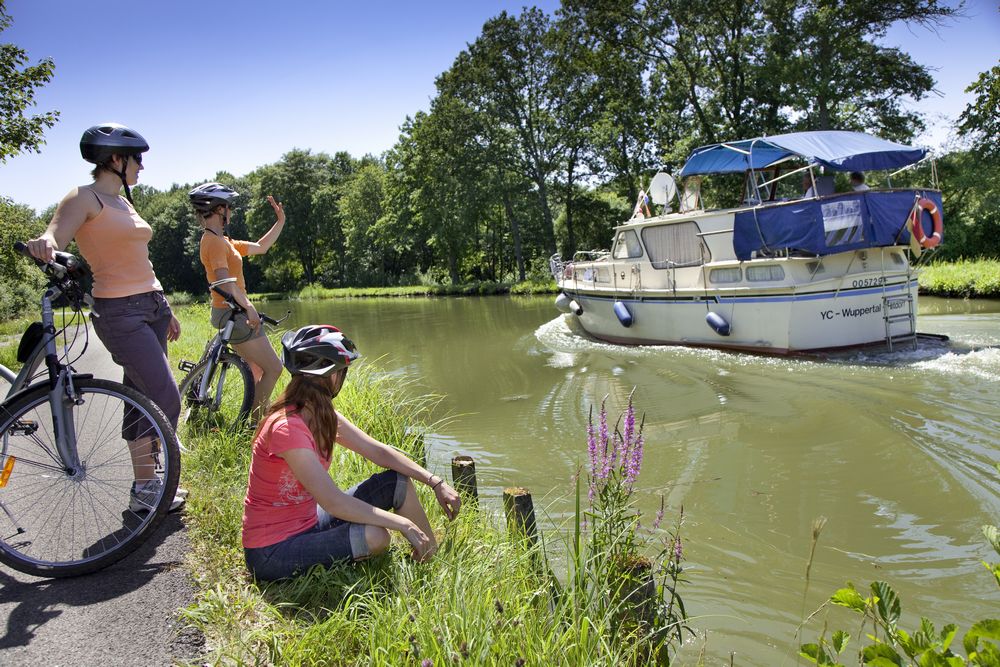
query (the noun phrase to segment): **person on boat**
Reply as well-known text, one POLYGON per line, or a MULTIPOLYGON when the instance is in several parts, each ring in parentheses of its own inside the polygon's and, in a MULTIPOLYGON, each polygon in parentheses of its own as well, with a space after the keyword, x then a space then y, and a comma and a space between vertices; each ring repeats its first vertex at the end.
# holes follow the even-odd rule
MULTIPOLYGON (((180 323, 173 314, 151 265, 148 248, 153 229, 135 210, 129 188, 137 183, 148 144, 138 132, 117 123, 105 123, 88 128, 79 141, 83 159, 95 165, 91 173, 94 182, 72 189, 61 201, 44 234, 26 243, 31 256, 48 262, 73 239, 93 272, 92 322, 96 333, 116 363, 123 368, 123 383, 140 391, 159 406, 175 429, 180 411, 179 392, 168 361, 167 342, 177 340, 181 332, 180 323)), ((130 419, 126 414, 122 434, 130 446, 135 480, 132 485, 129 508, 134 512, 147 512, 160 494, 160 481, 152 472, 155 467, 153 438, 142 435, 151 427, 145 419, 130 419)), ((186 491, 179 489, 169 509, 173 511, 182 507, 186 491)))
POLYGON ((343 386, 349 366, 360 357, 355 346, 336 326, 308 325, 282 336, 282 363, 293 377, 260 423, 254 438, 242 526, 242 542, 248 569, 259 581, 287 578, 316 565, 363 560, 389 548, 391 530, 401 533, 412 546, 412 558, 422 562, 431 558, 438 548, 426 514, 416 494, 413 479, 428 485, 450 521, 456 518, 461 507, 460 497, 451 486, 394 448, 377 441, 337 412, 332 402, 343 386), (345 491, 339 488, 328 472, 337 443, 386 469, 345 491))
POLYGON ((852 190, 858 192, 870 190, 869 186, 865 182, 865 177, 863 173, 855 171, 850 173, 849 179, 852 190))
POLYGON ((806 170, 803 174, 802 181, 803 198, 811 198, 815 197, 815 192, 813 179, 810 171, 806 170))
MULTIPOLYGON (((243 267, 243 256, 264 254, 271 248, 279 236, 285 223, 285 216, 282 205, 269 195, 267 199, 276 214, 276 223, 256 242, 230 239, 225 233, 238 192, 224 185, 210 181, 189 191, 189 198, 198 215, 203 230, 200 245, 200 256, 209 284, 225 290, 246 310, 246 314, 237 315, 230 342, 238 354, 249 363, 255 377, 255 389, 252 413, 254 419, 259 418, 261 411, 265 408, 282 369, 281 363, 265 334, 259 315, 247 295, 243 267)), ((212 291, 211 324, 219 329, 231 313, 223 297, 212 291)))

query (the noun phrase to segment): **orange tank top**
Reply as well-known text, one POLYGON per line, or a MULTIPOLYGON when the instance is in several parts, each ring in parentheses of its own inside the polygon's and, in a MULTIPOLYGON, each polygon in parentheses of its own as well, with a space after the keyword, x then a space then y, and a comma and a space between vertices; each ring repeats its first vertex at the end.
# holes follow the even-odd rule
POLYGON ((93 271, 93 296, 99 298, 115 298, 162 290, 149 259, 148 244, 152 236, 152 229, 124 199, 116 197, 114 203, 108 203, 92 189, 103 207, 98 215, 83 224, 76 233, 75 238, 81 253, 93 271))

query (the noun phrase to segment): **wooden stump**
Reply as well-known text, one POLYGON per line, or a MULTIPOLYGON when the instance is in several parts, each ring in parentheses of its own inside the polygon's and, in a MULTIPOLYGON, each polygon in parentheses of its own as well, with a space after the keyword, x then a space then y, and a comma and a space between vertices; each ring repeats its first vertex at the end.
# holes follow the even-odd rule
POLYGON ((464 500, 475 502, 478 500, 478 494, 475 465, 474 460, 469 456, 457 456, 452 459, 452 475, 455 490, 462 496, 464 500))
POLYGON ((510 487, 503 490, 503 504, 507 521, 508 531, 512 534, 521 536, 533 545, 537 539, 537 534, 535 516, 531 495, 526 489, 519 487, 510 487))

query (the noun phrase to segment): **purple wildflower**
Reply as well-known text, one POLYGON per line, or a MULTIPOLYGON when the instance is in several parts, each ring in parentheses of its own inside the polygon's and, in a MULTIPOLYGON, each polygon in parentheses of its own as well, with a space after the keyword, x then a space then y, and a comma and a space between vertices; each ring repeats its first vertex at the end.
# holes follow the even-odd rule
POLYGON ((606 398, 602 402, 601 409, 599 415, 599 443, 603 446, 602 459, 602 468, 598 478, 604 480, 609 476, 611 467, 611 462, 608 455, 608 435, 607 414, 605 404, 606 398))
POLYGON ((591 418, 588 422, 588 426, 587 430, 588 436, 588 451, 590 463, 590 471, 592 476, 596 475, 598 462, 597 457, 598 452, 597 447, 597 442, 593 424, 591 418))
POLYGON ((682 542, 679 533, 675 538, 673 548, 675 562, 679 564, 681 560, 682 556, 682 542))
POLYGON ((421 667, 433 667, 434 663, 432 659, 428 658, 426 658, 421 661, 421 667))
POLYGON ((661 496, 661 500, 660 507, 656 514, 655 520, 654 520, 652 528, 654 531, 658 530, 664 516, 664 506, 665 502, 663 496, 661 496))

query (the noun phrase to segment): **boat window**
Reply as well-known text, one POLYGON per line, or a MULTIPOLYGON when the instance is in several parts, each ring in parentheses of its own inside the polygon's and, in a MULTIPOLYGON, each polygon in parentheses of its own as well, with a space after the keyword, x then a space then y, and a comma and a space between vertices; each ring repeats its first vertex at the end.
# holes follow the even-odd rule
POLYGON ((738 267, 732 267, 730 268, 719 268, 711 270, 709 278, 712 283, 734 283, 742 281, 742 270, 738 267))
POLYGON ((766 265, 764 266, 755 266, 747 267, 746 272, 747 280, 755 282, 780 281, 785 279, 785 275, 783 267, 779 265, 766 265))
POLYGON ((831 247, 839 245, 852 244, 865 240, 862 212, 861 199, 843 199, 822 204, 821 209, 824 227, 826 246, 831 247))
POLYGON ((695 222, 684 222, 675 224, 650 226, 642 229, 642 239, 654 268, 662 269, 671 267, 698 266, 709 260, 711 255, 699 235, 700 231, 695 222))
POLYGON ((613 257, 616 259, 637 258, 643 255, 642 249, 635 231, 631 230, 625 230, 618 233, 613 257))

